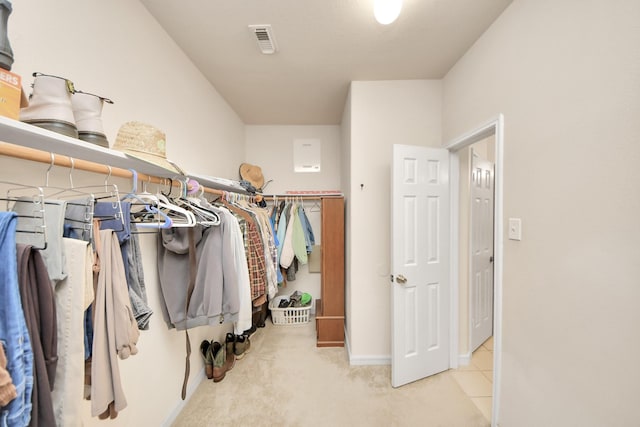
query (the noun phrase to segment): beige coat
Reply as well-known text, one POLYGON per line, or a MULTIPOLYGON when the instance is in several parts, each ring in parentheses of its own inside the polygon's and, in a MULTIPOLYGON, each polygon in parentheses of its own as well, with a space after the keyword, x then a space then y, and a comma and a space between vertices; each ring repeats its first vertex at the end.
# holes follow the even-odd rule
POLYGON ((139 332, 129 299, 123 261, 117 237, 113 230, 100 230, 96 246, 100 262, 94 307, 94 335, 91 373, 92 381, 91 388, 92 416, 116 418, 118 412, 125 408, 127 404, 120 378, 117 355, 121 360, 138 353, 136 345, 139 337, 139 332))

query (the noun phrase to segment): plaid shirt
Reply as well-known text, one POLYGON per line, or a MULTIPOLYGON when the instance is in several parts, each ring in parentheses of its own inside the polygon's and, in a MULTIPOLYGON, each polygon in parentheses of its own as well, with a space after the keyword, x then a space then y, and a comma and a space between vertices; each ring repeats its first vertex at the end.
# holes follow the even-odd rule
POLYGON ((265 256, 265 247, 261 237, 256 218, 254 213, 246 210, 234 205, 230 211, 238 220, 243 236, 243 240, 248 268, 251 293, 251 299, 254 306, 258 306, 266 302, 267 284, 267 272, 265 256), (233 209, 241 210, 247 213, 251 218, 250 222, 233 209))
POLYGON ((263 245, 256 225, 253 223, 247 222, 247 233, 245 239, 248 239, 248 243, 247 260, 249 268, 249 273, 251 288, 251 298, 255 305, 259 305, 267 299, 265 298, 260 298, 265 296, 266 292, 266 270, 263 245), (261 300, 256 301, 259 297, 261 300))

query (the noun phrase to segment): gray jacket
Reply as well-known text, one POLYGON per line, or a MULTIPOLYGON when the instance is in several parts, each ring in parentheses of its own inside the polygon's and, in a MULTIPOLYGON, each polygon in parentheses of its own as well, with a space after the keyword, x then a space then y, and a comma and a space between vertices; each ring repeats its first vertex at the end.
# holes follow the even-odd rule
POLYGON ((194 231, 196 247, 196 281, 189 305, 188 313, 186 313, 186 300, 189 283, 189 247, 188 230, 184 228, 176 228, 164 229, 160 234, 158 249, 158 269, 162 295, 164 302, 163 312, 165 320, 170 328, 175 327, 178 331, 204 325, 213 325, 225 322, 237 321, 239 308, 238 275, 233 257, 230 230, 222 224, 206 228, 196 224, 194 231))

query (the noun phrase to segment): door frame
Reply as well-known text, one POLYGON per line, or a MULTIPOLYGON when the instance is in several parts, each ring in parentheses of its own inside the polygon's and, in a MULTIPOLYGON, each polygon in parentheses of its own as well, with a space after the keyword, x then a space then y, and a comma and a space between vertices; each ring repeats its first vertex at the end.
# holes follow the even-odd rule
POLYGON ((460 188, 459 175, 460 169, 459 150, 490 136, 495 135, 494 208, 494 326, 493 340, 494 344, 493 359, 492 406, 492 427, 496 427, 499 416, 500 389, 501 381, 502 327, 503 263, 503 238, 504 234, 503 201, 504 175, 503 171, 504 159, 504 117, 501 113, 497 116, 472 130, 454 139, 444 147, 450 151, 451 231, 450 236, 451 240, 450 249, 451 268, 450 275, 451 284, 450 355, 450 368, 458 368, 459 348, 458 344, 459 334, 459 225, 459 198, 460 188))
MULTIPOLYGON (((473 269, 473 229, 473 203, 470 199, 469 212, 469 230, 468 253, 468 275, 467 279, 468 287, 468 333, 468 338, 469 358, 471 358, 473 351, 473 321, 472 314, 474 301, 473 301, 472 288, 474 284, 473 269)), ((469 153, 471 170, 469 171, 470 179, 473 172, 474 151, 472 145, 469 153)), ((491 164, 494 175, 493 188, 495 190, 495 163, 492 160, 491 164)), ((495 226, 495 212, 492 212, 492 225, 495 226)), ((492 289, 491 293, 493 298, 494 292, 493 287, 494 277, 492 277, 492 289)), ((496 234, 494 229, 492 232, 492 238, 496 234)), ((470 186, 470 194, 472 194, 473 190, 470 186)), ((495 137, 493 143, 495 152, 495 137)), ((495 192, 494 190, 494 203, 495 205, 495 192)), ((493 272, 491 276, 495 276, 495 272, 493 272)), ((492 317, 492 324, 493 322, 493 315, 492 317)))

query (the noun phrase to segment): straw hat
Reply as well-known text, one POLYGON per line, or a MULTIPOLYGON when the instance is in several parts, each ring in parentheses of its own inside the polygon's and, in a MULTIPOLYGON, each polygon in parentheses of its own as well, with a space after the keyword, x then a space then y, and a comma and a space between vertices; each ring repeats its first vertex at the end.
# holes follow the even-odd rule
POLYGON ((119 130, 112 148, 123 152, 127 155, 155 165, 176 173, 184 175, 184 171, 166 158, 166 136, 162 131, 149 124, 135 121, 131 121, 122 125, 119 130))
POLYGON ((260 190, 264 184, 264 179, 261 168, 259 166, 253 165, 246 163, 242 163, 239 168, 239 172, 241 179, 247 181, 251 184, 258 190, 260 190))

